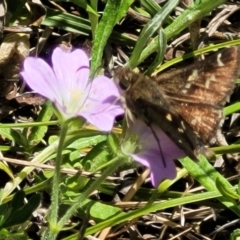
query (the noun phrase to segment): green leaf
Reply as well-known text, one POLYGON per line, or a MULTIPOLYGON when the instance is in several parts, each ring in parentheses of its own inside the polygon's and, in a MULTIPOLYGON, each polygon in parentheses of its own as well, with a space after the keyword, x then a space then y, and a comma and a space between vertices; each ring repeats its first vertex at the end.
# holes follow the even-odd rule
POLYGON ((81 7, 86 10, 86 11, 96 15, 98 15, 96 11, 94 11, 94 9, 88 4, 86 0, 55 0, 55 2, 71 2, 75 4, 80 7, 81 7))
POLYGON ((85 9, 87 12, 92 14, 98 17, 98 13, 88 4, 86 0, 72 0, 70 1, 81 7, 85 9))
POLYGON ((13 140, 14 140, 13 136, 11 134, 11 128, 0 128, 0 134, 2 138, 6 138, 12 141, 13 140))
POLYGON ((22 207, 24 203, 24 199, 25 195, 24 191, 19 191, 17 192, 16 192, 12 200, 11 204, 13 209, 18 209, 22 207))
MULTIPOLYGON (((95 38, 96 28, 97 30, 99 20, 99 16, 97 13, 97 15, 90 12, 88 12, 90 22, 91 26, 92 34, 93 38, 95 38)), ((90 0, 90 3, 93 9, 97 12, 98 4, 98 2, 94 0, 90 0)))
MULTIPOLYGON (((224 188, 233 188, 233 186, 218 172, 212 166, 205 157, 200 155, 198 158, 200 160, 197 162, 192 161, 191 159, 187 157, 185 158, 180 160, 181 163, 196 180, 209 191, 213 191, 215 190, 219 191, 216 185, 216 183, 217 177, 223 186, 224 184, 224 188)), ((236 205, 235 201, 229 198, 224 197, 226 196, 222 196, 218 198, 219 201, 234 212, 239 216, 240 216, 240 210, 238 206, 236 205)))
POLYGON ((75 15, 63 12, 62 12, 48 8, 47 9, 47 13, 46 17, 42 23, 42 24, 47 26, 52 27, 52 26, 61 28, 66 30, 66 31, 78 33, 82 35, 88 36, 89 35, 91 31, 90 24, 89 20, 80 17, 75 15))
POLYGON ((236 190, 239 195, 240 193, 240 181, 238 181, 237 190, 236 190))
MULTIPOLYGON (((44 137, 46 132, 48 128, 47 126, 36 126, 31 128, 31 133, 30 133, 28 138, 29 142, 30 145, 33 146, 37 145, 44 137)), ((52 104, 49 102, 47 102, 42 108, 42 109, 40 112, 36 121, 39 122, 49 121, 52 117, 53 115, 53 111, 52 104)))
POLYGON ((105 220, 109 218, 117 215, 121 213, 122 212, 121 209, 116 207, 105 204, 99 202, 95 202, 91 207, 90 212, 91 217, 98 222, 105 220))
POLYGON ((174 58, 169 61, 166 62, 160 66, 156 69, 155 68, 154 75, 155 75, 159 72, 160 72, 168 68, 173 65, 189 58, 192 58, 205 53, 212 51, 216 51, 222 48, 238 45, 240 44, 240 40, 232 40, 230 41, 224 42, 219 44, 211 45, 197 50, 192 52, 187 53, 179 57, 174 58))
POLYGON ((91 70, 90 77, 91 78, 95 77, 94 76, 98 71, 101 64, 104 48, 116 22, 118 15, 118 11, 121 11, 120 7, 121 5, 121 1, 119 0, 108 0, 103 13, 102 18, 98 26, 94 40, 92 52, 91 70))
POLYGON ((5 228, 20 224, 24 223, 25 222, 31 217, 32 213, 36 210, 39 205, 41 200, 41 196, 40 194, 36 194, 31 197, 26 204, 22 206, 23 200, 23 199, 25 195, 23 191, 20 191, 16 193, 14 197, 15 199, 12 203, 11 213, 9 215, 2 225, 1 228, 5 228), (17 199, 18 197, 21 198, 19 202, 20 203, 17 203, 17 199))
POLYGON ((110 161, 110 152, 108 146, 107 146, 105 141, 98 144, 85 156, 83 161, 82 162, 82 163, 84 170, 91 171, 91 172, 96 170, 101 166, 102 166, 110 161))
MULTIPOLYGON (((225 0, 219 0, 211 1, 207 0, 203 0, 198 4, 186 9, 183 13, 179 16, 166 28, 165 29, 166 38, 169 39, 175 36, 190 25, 192 23, 208 14, 214 9, 225 2, 225 0)), ((150 43, 143 51, 141 54, 140 58, 136 61, 132 67, 134 68, 138 65, 151 54, 157 50, 158 46, 158 40, 156 36, 150 43)))
POLYGON ((231 235, 230 240, 240 240, 240 229, 235 229, 231 235))
POLYGON ((17 130, 11 129, 11 134, 14 139, 14 140, 18 145, 23 146, 26 151, 28 151, 28 141, 24 134, 19 131, 21 130, 17 130))
POLYGON ((153 17, 156 14, 161 10, 161 7, 157 4, 158 3, 152 0, 141 0, 141 4, 153 17))
POLYGON ((233 104, 232 104, 224 108, 224 115, 227 116, 233 113, 240 111, 240 103, 238 102, 233 104))
POLYGON ((13 180, 14 180, 14 175, 11 169, 8 165, 3 162, 0 162, 0 169, 1 169, 6 173, 7 173, 8 176, 13 180))
POLYGON ((216 186, 220 193, 225 197, 232 199, 240 199, 240 195, 239 195, 233 190, 231 189, 233 188, 229 188, 228 183, 226 186, 225 181, 221 181, 224 179, 222 178, 217 177, 216 180, 216 186))
POLYGON ((111 132, 108 136, 107 140, 108 144, 111 149, 113 153, 117 153, 118 150, 120 145, 120 142, 118 137, 115 133, 111 132))
POLYGON ((159 38, 158 42, 159 46, 158 50, 157 55, 152 63, 149 67, 148 71, 147 72, 148 74, 152 73, 153 70, 160 64, 161 64, 164 59, 165 54, 167 45, 167 40, 164 32, 162 28, 160 28, 159 31, 159 38))
POLYGON ((124 0, 122 1, 121 2, 121 6, 118 10, 118 14, 116 20, 116 22, 114 23, 118 23, 121 19, 127 12, 134 1, 135 0, 124 0))
POLYGON ((159 28, 165 19, 173 10, 177 4, 178 4, 179 0, 169 0, 164 6, 145 26, 142 30, 132 54, 128 63, 127 64, 130 68, 134 68, 136 65, 141 54, 147 43, 152 36, 159 28))
POLYGON ((66 184, 65 188, 64 195, 69 196, 73 199, 73 195, 72 197, 71 194, 75 195, 79 193, 82 188, 85 187, 85 186, 89 180, 90 179, 82 177, 78 174, 75 175, 70 177, 68 177, 64 180, 65 186, 66 184))
POLYGON ((0 209, 1 221, 2 223, 2 218, 5 218, 6 217, 6 213, 9 209, 8 204, 6 203, 4 203, 0 205, 0 209))
POLYGON ((69 145, 68 148, 80 149, 83 148, 96 145, 97 144, 101 142, 106 140, 107 138, 107 136, 105 135, 96 135, 94 136, 95 135, 88 137, 83 137, 78 139, 69 145))
POLYGON ((228 146, 212 147, 211 146, 211 150, 213 150, 215 154, 222 154, 220 155, 224 154, 229 153, 227 154, 234 153, 239 153, 240 149, 240 145, 238 141, 236 143, 228 146))

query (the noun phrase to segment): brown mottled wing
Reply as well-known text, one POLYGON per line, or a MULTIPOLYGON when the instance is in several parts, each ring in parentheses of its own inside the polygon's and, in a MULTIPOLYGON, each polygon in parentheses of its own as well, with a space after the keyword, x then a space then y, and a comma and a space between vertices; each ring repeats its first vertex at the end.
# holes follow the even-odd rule
POLYGON ((218 129, 223 116, 222 108, 229 97, 232 91, 235 82, 239 74, 240 64, 240 47, 231 47, 223 50, 207 58, 203 61, 200 61, 190 65, 185 68, 175 69, 161 74, 156 77, 157 82, 164 92, 167 97, 172 103, 176 110, 183 118, 202 139, 206 143, 212 141, 218 129))

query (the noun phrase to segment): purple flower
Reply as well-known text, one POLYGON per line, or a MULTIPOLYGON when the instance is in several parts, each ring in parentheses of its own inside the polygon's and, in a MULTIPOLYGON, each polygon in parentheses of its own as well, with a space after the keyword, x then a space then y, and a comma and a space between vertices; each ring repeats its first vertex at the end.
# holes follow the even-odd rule
POLYGON ((121 147, 124 154, 132 157, 136 161, 141 164, 151 169, 151 180, 154 187, 157 187, 162 180, 167 179, 172 179, 176 177, 176 168, 173 159, 179 158, 185 156, 184 152, 177 147, 159 127, 153 126, 155 132, 158 137, 159 143, 161 147, 162 155, 160 153, 159 145, 152 132, 150 128, 140 120, 135 120, 134 123, 130 123, 129 128, 125 135, 124 140, 121 147))
POLYGON ((82 116, 90 123, 103 131, 111 131, 116 116, 124 113, 124 111, 119 100, 120 98, 118 90, 114 82, 104 76, 97 76, 91 83, 89 80, 89 60, 84 51, 77 49, 71 52, 64 51, 59 46, 53 51, 52 58, 52 68, 44 61, 40 58, 30 57, 26 58, 24 62, 24 69, 21 73, 26 82, 34 91, 51 100, 66 120, 67 119, 78 116, 82 116))

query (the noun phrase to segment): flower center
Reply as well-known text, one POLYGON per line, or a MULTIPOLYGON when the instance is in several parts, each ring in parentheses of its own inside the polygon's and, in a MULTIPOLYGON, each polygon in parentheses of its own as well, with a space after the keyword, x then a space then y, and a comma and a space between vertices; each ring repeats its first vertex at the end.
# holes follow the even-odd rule
POLYGON ((76 113, 74 112, 79 111, 79 106, 82 106, 82 102, 85 100, 83 92, 78 89, 74 88, 70 88, 69 91, 69 95, 67 96, 65 96, 65 105, 67 109, 67 112, 71 114, 72 113, 76 113))
POLYGON ((131 154, 135 154, 141 151, 142 147, 142 145, 140 141, 139 135, 131 133, 131 135, 126 137, 124 140, 124 141, 121 146, 122 151, 127 155, 131 154))

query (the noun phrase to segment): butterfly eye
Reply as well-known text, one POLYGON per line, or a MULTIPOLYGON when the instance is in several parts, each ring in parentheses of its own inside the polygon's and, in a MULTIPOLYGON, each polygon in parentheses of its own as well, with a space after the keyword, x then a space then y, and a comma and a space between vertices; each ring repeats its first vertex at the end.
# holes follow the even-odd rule
POLYGON ((125 78, 123 78, 119 80, 119 85, 121 89, 125 91, 128 90, 129 86, 130 88, 130 82, 125 78))

